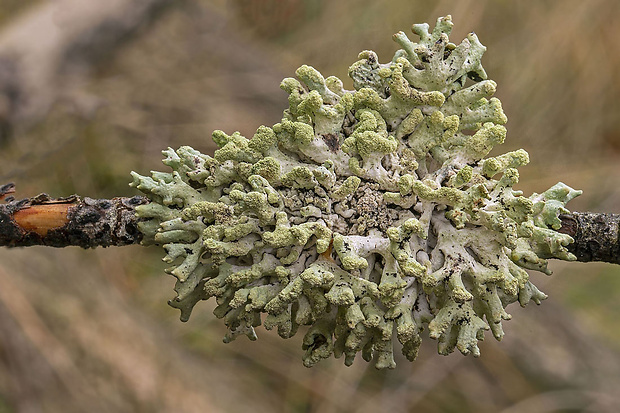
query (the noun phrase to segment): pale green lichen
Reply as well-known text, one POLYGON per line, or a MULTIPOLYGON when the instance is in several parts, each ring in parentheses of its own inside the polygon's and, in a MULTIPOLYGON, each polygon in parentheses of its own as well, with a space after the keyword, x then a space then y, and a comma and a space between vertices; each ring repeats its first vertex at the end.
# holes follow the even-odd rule
POLYGON ((528 198, 511 188, 519 181, 516 168, 529 163, 528 153, 520 150, 485 159, 493 147, 504 142, 506 117, 495 94, 496 83, 487 79, 480 61, 485 48, 472 32, 459 46, 447 40, 453 23, 449 17, 439 19, 432 33, 426 24, 412 26, 420 40, 415 44, 402 31, 393 37, 401 47, 390 63, 380 64, 374 52, 364 50, 349 71, 355 91, 344 90, 342 81, 334 77, 325 78, 311 66, 301 66, 296 73, 298 79, 287 78, 280 85, 290 96, 282 121, 270 128, 262 125, 250 141, 237 133, 214 132, 213 139, 219 147, 212 158, 188 147, 164 151, 171 173, 154 172, 150 178, 134 174, 134 186, 147 194, 153 203, 138 207, 145 244, 162 244, 168 254, 163 260, 176 265, 167 271, 177 278, 177 297, 169 302, 186 321, 197 302, 214 296, 218 304, 213 313, 224 320, 229 330, 225 342, 243 334, 255 340, 255 327, 276 328, 282 337, 292 337, 300 326, 309 325, 302 342, 306 367, 332 355, 343 356, 349 366, 360 351, 365 360, 375 359, 377 368, 394 367, 393 342, 398 340, 407 359, 415 360, 425 326, 443 354, 457 350, 477 355, 484 330, 489 329, 498 340, 503 336, 502 321, 510 318, 504 307, 518 301, 523 306, 547 298, 530 281, 525 268, 549 273, 546 258, 575 259, 565 248, 573 239, 557 232, 565 204, 580 193, 562 184, 528 198))

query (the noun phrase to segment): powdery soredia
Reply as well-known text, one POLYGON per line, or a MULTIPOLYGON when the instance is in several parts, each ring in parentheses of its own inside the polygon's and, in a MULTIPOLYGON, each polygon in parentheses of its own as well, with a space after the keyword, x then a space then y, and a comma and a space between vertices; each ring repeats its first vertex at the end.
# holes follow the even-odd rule
POLYGON ((215 297, 218 305, 213 313, 228 325, 227 342, 242 334, 256 340, 254 328, 262 324, 287 339, 295 334, 300 326, 308 326, 303 340, 304 364, 309 367, 333 354, 350 365, 359 351, 367 362, 374 358, 377 368, 394 368, 393 345, 397 338, 407 359, 415 360, 425 325, 442 355, 457 350, 479 356, 478 342, 489 327, 497 340, 503 338, 502 321, 511 318, 504 308, 517 300, 522 306, 547 298, 529 280, 527 269, 549 273, 546 258, 575 259, 565 248, 573 239, 556 231, 560 226, 558 214, 565 211, 564 204, 581 193, 560 183, 543 193, 526 197, 511 188, 518 182, 517 168, 529 162, 524 149, 485 159, 493 147, 504 142, 506 117, 495 94, 496 84, 487 78, 480 61, 485 49, 473 32, 457 46, 447 39, 452 27, 451 17, 440 18, 431 33, 427 24, 415 24, 411 30, 421 38, 416 44, 400 31, 393 39, 401 46, 390 63, 380 64, 374 51, 363 51, 349 70, 355 91, 344 90, 340 78, 323 76, 309 65, 298 68, 295 78, 284 79, 281 86, 290 96, 282 121, 272 127, 261 126, 252 139, 215 130, 213 138, 219 147, 212 158, 188 147, 163 151, 172 173, 153 172, 150 178, 133 173, 135 186, 154 202, 137 208, 146 243, 162 244, 167 253, 164 261, 175 264, 168 272, 177 277, 176 296, 169 304, 181 310, 181 319, 186 321, 197 302, 215 297))

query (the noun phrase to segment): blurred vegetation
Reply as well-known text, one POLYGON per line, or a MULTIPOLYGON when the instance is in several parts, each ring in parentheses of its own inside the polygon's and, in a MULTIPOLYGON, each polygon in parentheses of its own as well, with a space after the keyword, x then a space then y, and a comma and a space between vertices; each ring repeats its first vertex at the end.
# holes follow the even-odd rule
POLYGON ((35 0, 30 0, 26 1, 20 0, 3 0, 0 9, 0 24, 6 24, 9 20, 13 18, 21 12, 25 11, 29 8, 36 6, 41 1, 35 0))
MULTIPOLYGON (((521 190, 541 192, 559 180, 585 192, 568 207, 577 210, 620 212, 620 81, 620 26, 615 23, 620 4, 614 0, 521 2, 498 0, 389 1, 265 0, 186 0, 171 8, 90 71, 74 100, 60 100, 45 117, 30 125, 13 125, 14 134, 0 146, 0 182, 16 181, 20 197, 44 191, 59 196, 77 193, 95 198, 135 194, 128 186, 130 170, 162 169, 160 150, 187 144, 208 153, 214 149, 209 134, 215 129, 252 135, 258 125, 277 123, 286 104, 286 94, 278 89, 279 81, 307 62, 326 75, 337 75, 350 87, 346 72, 360 50, 373 49, 385 63, 397 48, 389 36, 418 22, 433 23, 439 15, 452 14, 455 26, 451 39, 458 42, 472 29, 489 49, 482 62, 490 77, 495 80, 508 118, 508 139, 501 152, 523 147, 530 153, 531 165, 522 169, 521 190)), ((213 302, 200 304, 188 324, 179 323, 177 312, 164 303, 173 296, 173 277, 164 276, 160 250, 135 247, 91 251, 32 249, 0 251, 0 412, 144 412, 167 411, 345 412, 352 411, 495 412, 618 411, 620 379, 620 268, 609 265, 552 262, 553 278, 533 274, 534 282, 551 296, 541 307, 509 308, 514 320, 505 323, 506 337, 500 344, 488 336, 479 359, 458 355, 438 357, 432 340, 427 339, 415 364, 400 357, 394 371, 378 371, 360 360, 347 369, 340 360, 328 360, 311 369, 302 367, 300 337, 286 341, 260 328, 257 343, 242 339, 223 345, 224 326, 211 313, 213 302)), ((36 2, 8 1, 0 3, 0 30, 21 15, 36 10, 36 2)))

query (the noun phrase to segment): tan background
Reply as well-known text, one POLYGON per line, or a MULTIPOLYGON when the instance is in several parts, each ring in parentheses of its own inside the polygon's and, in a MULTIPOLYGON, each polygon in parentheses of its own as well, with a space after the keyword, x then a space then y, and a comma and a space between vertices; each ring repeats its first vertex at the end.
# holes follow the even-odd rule
MULTIPOLYGON (((259 125, 277 123, 287 102, 278 82, 305 62, 348 83, 346 71, 362 49, 374 49, 384 63, 397 48, 390 35, 420 22, 433 23, 439 15, 452 14, 455 25, 451 40, 458 43, 472 29, 489 49, 482 62, 490 78, 498 82, 498 93, 509 119, 507 141, 495 154, 525 147, 533 162, 521 170, 520 190, 541 192, 559 180, 585 192, 569 206, 574 210, 620 212, 620 114, 620 27, 617 23, 620 5, 616 0, 511 1, 507 0, 379 1, 277 0, 181 1, 141 20, 139 29, 76 69, 61 72, 53 83, 27 96, 34 110, 27 116, 14 116, 0 105, 0 183, 17 182, 19 195, 30 196, 42 191, 58 196, 76 193, 93 197, 131 195, 129 171, 162 170, 160 150, 189 144, 206 153, 214 149, 209 136, 214 128, 251 136, 259 125)), ((620 402, 620 266, 552 262, 553 277, 534 274, 532 280, 551 296, 541 307, 508 307, 514 319, 505 323, 506 337, 500 344, 488 335, 479 358, 436 355, 434 342, 427 338, 416 363, 398 357, 396 371, 379 371, 360 360, 347 369, 340 360, 328 360, 309 370, 301 365, 300 336, 287 341, 259 328, 259 341, 251 343, 243 338, 224 346, 224 326, 210 314, 214 303, 201 303, 188 324, 179 323, 177 311, 167 306, 175 280, 164 273, 159 249, 134 247, 87 250, 42 248, 0 251, 0 412, 238 412, 366 412, 546 412, 567 411, 616 412, 620 402)), ((3 0, 0 4, 0 40, 48 5, 47 1, 3 0)), ((31 42, 43 42, 47 34, 34 32, 31 42)))

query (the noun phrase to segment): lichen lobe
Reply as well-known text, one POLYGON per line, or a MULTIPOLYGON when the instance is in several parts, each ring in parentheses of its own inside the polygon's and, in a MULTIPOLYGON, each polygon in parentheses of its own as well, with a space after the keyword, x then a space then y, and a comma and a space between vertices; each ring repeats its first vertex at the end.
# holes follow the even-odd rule
POLYGON ((514 301, 524 305, 547 298, 530 282, 526 268, 549 273, 546 258, 575 259, 565 248, 573 239, 557 232, 559 214, 565 212, 564 204, 580 193, 560 183, 544 193, 525 197, 512 187, 518 182, 517 168, 529 162, 527 153, 521 150, 486 159, 493 147, 504 142, 506 117, 479 60, 486 49, 472 32, 459 46, 448 41, 452 25, 450 16, 439 19, 433 31, 426 25, 413 25, 413 32, 421 38, 416 44, 401 32, 393 36, 401 48, 389 63, 381 64, 373 51, 364 51, 349 70, 355 90, 345 90, 341 81, 333 76, 326 78, 309 65, 298 68, 295 78, 284 79, 281 86, 290 96, 282 121, 272 127, 261 126, 252 139, 216 131, 212 137, 219 147, 212 158, 189 147, 164 150, 164 162, 173 172, 154 172, 150 178, 134 174, 134 185, 154 202, 138 207, 145 243, 162 244, 168 254, 163 260, 174 265, 167 271, 177 278, 176 297, 169 304, 181 310, 181 319, 187 320, 196 303, 214 296, 218 304, 213 313, 228 325, 227 342, 241 334, 256 339, 255 327, 262 324, 285 338, 293 336, 300 326, 309 326, 303 339, 304 363, 308 367, 333 354, 350 366, 359 352, 367 362, 374 358, 377 368, 394 368, 393 341, 398 340, 407 359, 415 360, 425 327, 437 342, 439 353, 479 354, 478 342, 488 328, 498 340, 503 336, 502 321, 511 318, 504 308, 514 301))

